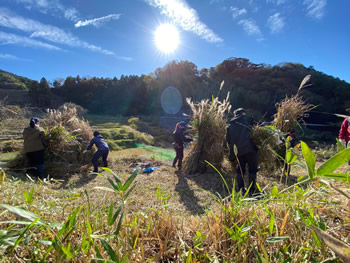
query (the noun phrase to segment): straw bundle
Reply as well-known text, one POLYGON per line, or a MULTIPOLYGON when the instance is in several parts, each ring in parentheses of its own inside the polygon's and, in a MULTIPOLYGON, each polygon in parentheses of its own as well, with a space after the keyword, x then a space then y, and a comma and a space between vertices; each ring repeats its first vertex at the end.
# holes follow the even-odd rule
MULTIPOLYGON (((50 176, 59 177, 75 172, 79 172, 82 166, 90 161, 91 157, 91 153, 82 154, 82 150, 86 148, 92 136, 92 132, 88 122, 81 120, 77 117, 75 108, 71 108, 63 107, 62 110, 48 110, 46 116, 42 122, 45 129, 45 139, 46 143, 45 156, 47 172, 50 176)), ((23 168, 26 163, 26 156, 22 153, 9 163, 10 168, 23 168)))
POLYGON ((277 134, 271 128, 258 125, 255 125, 252 129, 251 134, 251 138, 253 142, 254 142, 258 149, 259 163, 260 170, 265 171, 263 172, 271 173, 280 168, 282 163, 276 155, 276 151, 281 147, 285 147, 277 144, 278 141, 276 136, 277 134))
POLYGON ((206 99, 197 103, 188 98, 186 100, 192 111, 192 114, 190 124, 193 132, 198 139, 192 143, 184 160, 184 168, 188 173, 204 172, 207 167, 206 160, 212 164, 217 168, 220 168, 224 156, 223 145, 225 144, 226 136, 226 131, 227 113, 231 108, 229 101, 229 93, 224 101, 220 101, 217 96, 211 100, 206 99))
POLYGON ((312 109, 312 105, 306 103, 300 95, 301 90, 305 87, 310 78, 310 75, 307 75, 303 80, 300 85, 300 86, 296 95, 291 97, 286 96, 286 98, 279 103, 276 104, 277 112, 274 119, 273 124, 277 129, 286 134, 288 134, 291 130, 295 128, 298 122, 302 120, 304 113, 312 109))

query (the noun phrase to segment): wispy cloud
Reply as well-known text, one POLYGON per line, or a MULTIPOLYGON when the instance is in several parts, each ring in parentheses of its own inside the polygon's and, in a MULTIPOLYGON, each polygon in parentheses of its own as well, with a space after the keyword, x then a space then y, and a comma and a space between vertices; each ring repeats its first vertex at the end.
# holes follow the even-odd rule
POLYGON ((321 19, 324 15, 325 9, 327 2, 327 0, 304 0, 304 5, 306 5, 307 13, 307 14, 313 18, 317 19, 321 19))
POLYGON ((5 45, 9 44, 22 46, 27 47, 43 48, 51 50, 61 51, 62 49, 59 47, 40 41, 26 37, 15 34, 8 33, 0 31, 0 43, 1 45, 5 45))
POLYGON ((75 22, 79 20, 79 12, 74 8, 67 8, 63 5, 61 4, 59 0, 16 0, 17 3, 19 3, 23 4, 26 8, 30 10, 35 9, 45 14, 50 13, 50 14, 62 16, 71 21, 75 22))
POLYGON ((41 38, 47 41, 52 42, 56 44, 61 44, 66 45, 72 47, 79 47, 91 50, 92 51, 114 56, 119 59, 131 60, 131 58, 126 57, 118 56, 112 51, 107 50, 89 43, 85 41, 81 40, 70 33, 68 33, 57 27, 49 25, 46 25, 34 20, 21 17, 14 14, 6 9, 0 8, 0 16, 5 18, 0 20, 0 26, 14 29, 23 31, 30 34, 30 39, 35 38, 41 38))
POLYGON ((283 29, 285 25, 284 19, 285 18, 281 17, 280 13, 275 13, 275 14, 270 16, 268 19, 267 24, 270 29, 271 33, 278 33, 283 29))
POLYGON ((260 41, 264 40, 263 35, 259 27, 254 20, 250 19, 242 19, 237 23, 240 25, 241 25, 248 35, 257 37, 257 40, 260 41))
POLYGON ((196 11, 188 5, 186 1, 182 0, 144 0, 149 4, 160 9, 162 14, 166 15, 169 18, 175 23, 180 26, 181 26, 183 30, 190 31, 194 33, 203 39, 209 42, 214 43, 220 43, 224 40, 221 38, 210 29, 202 22, 200 20, 196 11))
POLYGON ((92 25, 96 27, 100 26, 103 23, 109 22, 111 20, 117 20, 120 18, 120 14, 112 14, 102 17, 89 20, 82 21, 78 21, 75 25, 76 28, 85 26, 92 25))
POLYGON ((278 5, 284 4, 287 0, 266 0, 267 3, 272 3, 278 5))
POLYGON ((4 54, 0 53, 0 59, 14 60, 18 60, 19 59, 15 56, 10 54, 4 54))
POLYGON ((230 9, 230 10, 232 14, 233 18, 236 18, 243 15, 247 13, 247 10, 244 8, 240 9, 236 7, 231 6, 230 9))

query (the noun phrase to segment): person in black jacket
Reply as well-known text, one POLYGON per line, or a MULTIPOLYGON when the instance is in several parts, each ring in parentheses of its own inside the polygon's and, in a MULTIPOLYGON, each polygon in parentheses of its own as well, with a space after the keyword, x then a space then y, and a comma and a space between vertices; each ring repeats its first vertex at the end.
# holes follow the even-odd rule
POLYGON ((98 172, 98 160, 102 155, 103 164, 104 162, 104 167, 108 167, 107 157, 108 157, 109 152, 109 148, 108 144, 104 141, 103 137, 101 136, 99 131, 95 131, 94 133, 94 137, 90 142, 86 150, 91 150, 92 146, 95 144, 98 149, 94 154, 92 160, 92 161, 94 168, 93 172, 98 172))
POLYGON ((29 126, 23 130, 24 146, 24 151, 28 158, 31 168, 27 170, 31 172, 35 169, 35 173, 41 180, 45 180, 44 171, 44 154, 45 142, 44 137, 45 139, 45 134, 44 130, 40 126, 40 120, 36 117, 31 117, 29 126))
POLYGON ((249 193, 251 195, 255 192, 256 188, 256 176, 258 169, 258 158, 257 147, 250 138, 251 129, 252 125, 252 119, 247 116, 245 111, 243 108, 239 108, 234 111, 234 116, 231 120, 227 129, 226 139, 229 146, 230 152, 230 160, 233 161, 237 158, 238 160, 238 167, 236 171, 236 191, 238 192, 244 189, 244 182, 243 178, 245 171, 246 164, 248 164, 249 176, 249 185, 251 185, 249 193), (234 148, 234 144, 237 149, 237 155, 235 158, 234 148))
POLYGON ((186 126, 186 124, 184 121, 180 121, 182 122, 177 123, 175 129, 173 133, 174 139, 174 148, 176 152, 176 155, 173 161, 172 167, 173 165, 174 169, 176 167, 176 163, 178 163, 178 169, 181 170, 182 166, 182 162, 184 155, 183 150, 184 152, 184 142, 188 142, 193 140, 192 139, 184 136, 184 130, 186 126))

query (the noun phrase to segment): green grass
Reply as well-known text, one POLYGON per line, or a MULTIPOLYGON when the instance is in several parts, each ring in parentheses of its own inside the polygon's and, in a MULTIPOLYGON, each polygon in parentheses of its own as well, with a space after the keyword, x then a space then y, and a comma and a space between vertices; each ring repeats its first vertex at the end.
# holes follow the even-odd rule
POLYGON ((153 146, 138 144, 136 144, 137 148, 143 149, 148 151, 153 152, 147 156, 150 158, 156 160, 170 161, 174 159, 176 154, 174 150, 171 150, 153 146))
POLYGON ((17 156, 18 152, 10 152, 6 153, 1 153, 0 156, 0 162, 7 162, 13 159, 17 156))

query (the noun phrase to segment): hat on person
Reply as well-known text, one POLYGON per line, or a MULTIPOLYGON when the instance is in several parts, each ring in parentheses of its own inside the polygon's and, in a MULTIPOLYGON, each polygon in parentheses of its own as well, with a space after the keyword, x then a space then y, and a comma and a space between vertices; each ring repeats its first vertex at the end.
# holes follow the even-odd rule
POLYGON ((40 122, 40 119, 36 117, 32 117, 30 120, 30 127, 34 128, 35 124, 40 122))
POLYGON ((180 123, 179 121, 179 125, 180 125, 184 127, 188 126, 187 125, 185 121, 181 121, 180 123))
POLYGON ((100 135, 100 133, 97 129, 96 131, 94 131, 93 135, 96 136, 100 135))
POLYGON ((236 108, 238 109, 234 110, 234 112, 233 112, 235 117, 239 116, 246 113, 246 112, 244 108, 236 108))

